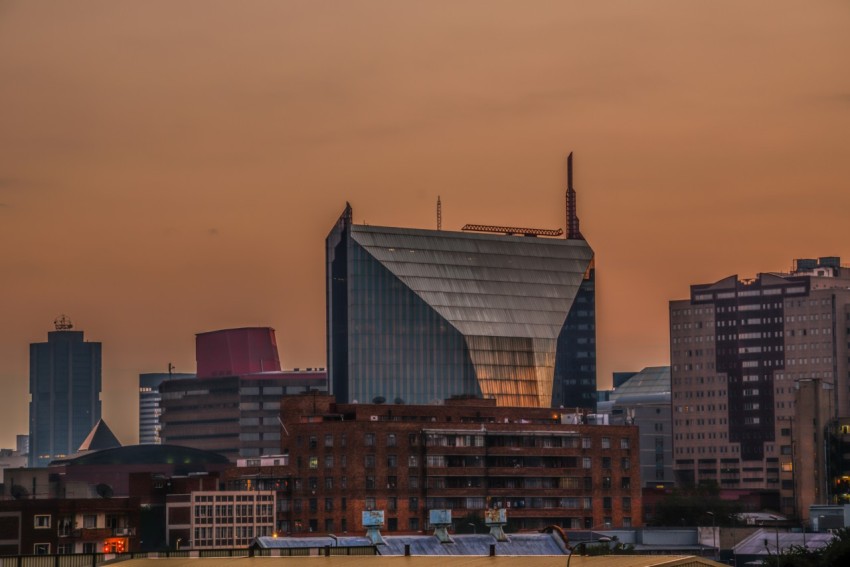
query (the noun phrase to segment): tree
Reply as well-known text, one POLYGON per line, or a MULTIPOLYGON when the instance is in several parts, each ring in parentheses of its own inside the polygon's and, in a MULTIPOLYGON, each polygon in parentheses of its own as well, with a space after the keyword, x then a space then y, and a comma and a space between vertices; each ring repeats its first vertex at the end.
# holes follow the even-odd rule
POLYGON ((799 546, 793 546, 785 552, 768 556, 765 561, 765 565, 772 567, 844 567, 850 564, 850 529, 844 528, 835 532, 835 537, 825 547, 818 549, 810 549, 799 546))
POLYGON ((737 516, 741 511, 741 507, 735 502, 722 500, 719 495, 719 488, 715 483, 698 485, 693 487, 675 489, 656 505, 651 518, 647 521, 647 525, 654 526, 689 526, 702 525, 714 523, 718 526, 732 526, 740 523, 737 516), (714 521, 710 518, 713 513, 714 521))

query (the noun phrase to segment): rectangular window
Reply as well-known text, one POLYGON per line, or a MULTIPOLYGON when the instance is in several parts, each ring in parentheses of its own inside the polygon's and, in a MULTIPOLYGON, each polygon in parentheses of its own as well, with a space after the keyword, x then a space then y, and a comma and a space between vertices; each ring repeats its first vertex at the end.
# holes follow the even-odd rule
POLYGON ((367 475, 365 478, 365 488, 368 489, 375 489, 376 487, 375 476, 371 475, 367 475))
POLYGON ((610 440, 610 438, 606 437, 602 437, 601 441, 601 445, 602 449, 609 449, 611 445, 610 440))
POLYGON ((376 501, 375 497, 366 497, 365 500, 365 505, 367 510, 374 510, 376 506, 376 501))
POLYGON ((583 457, 582 460, 582 468, 586 469, 590 469, 592 466, 592 461, 591 457, 583 457))
POLYGON ((34 528, 39 529, 49 529, 51 526, 51 515, 34 515, 34 528))
POLYGON ((408 500, 408 507, 409 511, 414 512, 418 511, 418 507, 419 503, 418 501, 418 497, 410 497, 408 500))
POLYGON ((391 447, 397 446, 396 445, 396 435, 394 434, 388 434, 387 437, 386 442, 386 446, 391 447))
POLYGON ((373 433, 366 433, 364 437, 364 445, 369 446, 374 446, 375 444, 375 434, 373 433))
POLYGON ((408 485, 410 489, 418 489, 419 487, 419 477, 417 476, 412 476, 408 477, 408 485))
POLYGON ((418 457, 415 455, 410 455, 408 458, 408 467, 417 467, 418 465, 418 457))
POLYGON ((584 449, 588 449, 592 448, 592 441, 590 437, 582 437, 582 448, 584 449))
POLYGON ((325 439, 324 444, 325 447, 333 447, 333 435, 329 434, 325 435, 325 439))
POLYGON ((83 516, 83 527, 87 529, 92 529, 97 527, 97 515, 89 514, 83 516))
POLYGON ((34 546, 33 551, 35 555, 50 555, 50 543, 35 543, 34 546))
POLYGON ((324 458, 324 464, 325 468, 333 468, 334 464, 334 460, 332 455, 326 455, 324 458))
MULTIPOLYGON (((620 443, 620 448, 623 449, 629 449, 630 447, 630 440, 627 438, 621 438, 620 443)), ((660 425, 662 424, 657 424, 660 425)))
POLYGON ((368 454, 364 456, 364 466, 368 469, 375 468, 375 462, 376 462, 374 454, 368 454))
POLYGON ((390 468, 396 468, 397 466, 397 455, 388 455, 387 458, 387 467, 390 468))

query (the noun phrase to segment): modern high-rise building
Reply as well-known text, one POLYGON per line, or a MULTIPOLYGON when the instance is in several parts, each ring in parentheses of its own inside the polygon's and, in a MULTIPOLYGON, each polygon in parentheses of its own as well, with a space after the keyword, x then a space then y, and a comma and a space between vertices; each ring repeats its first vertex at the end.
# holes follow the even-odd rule
POLYGON ((597 413, 609 415, 608 423, 615 425, 635 425, 639 427, 640 443, 640 483, 643 488, 672 487, 674 483, 672 447, 670 366, 644 368, 638 373, 615 373, 615 385, 618 381, 618 376, 632 375, 626 380, 621 382, 612 390, 608 392, 608 399, 597 403, 597 413))
POLYGON ((159 388, 164 381, 172 379, 176 380, 183 379, 195 378, 195 374, 185 373, 144 373, 139 375, 139 444, 161 444, 161 429, 160 417, 161 411, 160 403, 161 399, 159 388))
POLYGON ((47 342, 30 344, 30 396, 29 467, 44 467, 54 458, 67 456, 75 452, 101 417, 101 343, 84 341, 84 332, 71 330, 73 326, 67 317, 61 316, 55 320, 55 331, 49 332, 47 342))
POLYGON ((161 442, 217 452, 236 463, 237 459, 279 453, 281 436, 280 399, 285 395, 313 391, 325 393, 327 389, 327 375, 323 368, 281 371, 274 329, 265 327, 217 330, 196 335, 197 380, 166 380, 160 384, 161 442))
POLYGON ((570 181, 567 196, 567 238, 553 238, 564 231, 469 225, 461 232, 354 225, 351 206, 347 206, 326 240, 327 286, 328 369, 332 392, 339 402, 431 403, 458 395, 494 398, 500 406, 550 407, 594 407, 596 390, 595 305, 593 251, 580 233, 575 212, 575 192, 570 181))
MULTIPOLYGON (((801 516, 794 503, 811 500, 794 493, 803 486, 796 481, 807 472, 794 469, 794 448, 806 445, 794 442, 801 384, 815 379, 832 397, 831 403, 818 402, 818 407, 831 407, 837 416, 850 415, 850 392, 848 376, 848 330, 850 326, 850 269, 841 265, 838 257, 797 260, 790 273, 763 273, 750 280, 731 276, 717 282, 691 286, 690 299, 670 301, 671 373, 674 442, 674 467, 678 483, 716 482, 723 488, 775 492, 782 512, 801 516)), ((821 466, 810 461, 803 466, 821 466)))

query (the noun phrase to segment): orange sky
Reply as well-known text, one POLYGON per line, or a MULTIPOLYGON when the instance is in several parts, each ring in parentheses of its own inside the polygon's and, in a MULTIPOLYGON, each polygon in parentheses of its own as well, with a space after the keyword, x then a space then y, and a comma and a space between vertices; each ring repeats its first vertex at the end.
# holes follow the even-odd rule
POLYGON ((284 367, 324 366, 324 238, 348 199, 358 222, 434 229, 436 196, 443 197, 443 229, 458 229, 466 222, 551 228, 563 227, 564 157, 575 150, 581 229, 597 253, 599 380, 607 386, 611 372, 668 363, 667 300, 687 296, 689 284, 789 268, 793 257, 840 255, 850 262, 850 5, 845 1, 697 1, 405 2, 169 1, 66 3, 0 0, 0 381, 1 446, 13 446, 15 434, 28 432, 28 343, 44 340, 55 316, 66 312, 89 339, 103 342, 104 417, 125 444, 137 440, 137 375, 176 365, 178 371, 194 371, 194 333, 233 326, 275 326, 284 367))

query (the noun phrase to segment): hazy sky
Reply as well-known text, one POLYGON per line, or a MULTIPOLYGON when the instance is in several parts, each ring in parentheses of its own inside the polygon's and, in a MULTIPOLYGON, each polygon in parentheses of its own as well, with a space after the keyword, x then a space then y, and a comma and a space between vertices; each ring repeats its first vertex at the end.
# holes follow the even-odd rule
POLYGON ((14 435, 28 430, 28 343, 45 340, 55 317, 65 312, 88 338, 103 343, 104 417, 124 444, 137 440, 137 378, 141 372, 165 371, 170 361, 182 372, 194 371, 194 333, 249 324, 275 327, 284 367, 325 366, 324 238, 348 199, 357 222, 434 229, 436 195, 443 197, 443 229, 458 229, 466 222, 553 228, 564 226, 564 157, 574 150, 581 228, 597 255, 599 380, 606 386, 612 372, 668 363, 667 300, 687 296, 690 284, 789 268, 794 257, 840 255, 850 263, 850 5, 845 0, 793 1, 449 1, 53 2, 0 0, 0 382, 0 446, 13 446, 14 435))

